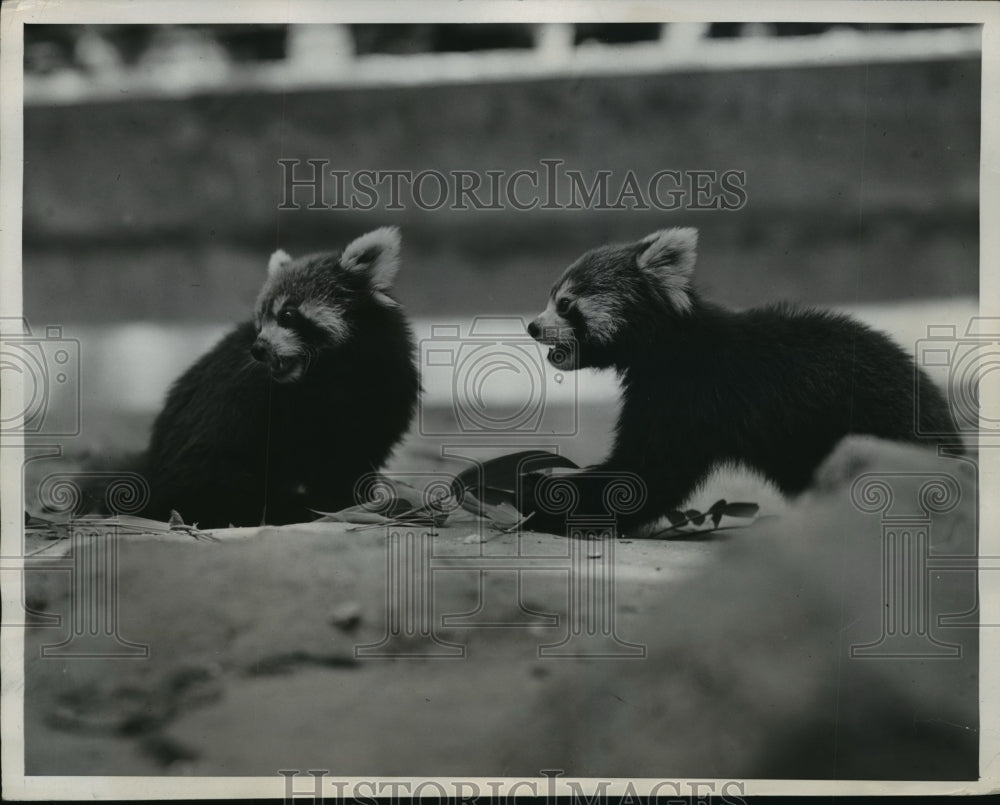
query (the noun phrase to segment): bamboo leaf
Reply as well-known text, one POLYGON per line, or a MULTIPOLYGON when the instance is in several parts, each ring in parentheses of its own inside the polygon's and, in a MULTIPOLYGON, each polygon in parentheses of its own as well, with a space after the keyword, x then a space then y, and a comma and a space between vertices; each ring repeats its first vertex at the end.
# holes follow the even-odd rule
POLYGON ((664 515, 673 526, 677 526, 687 522, 687 518, 682 512, 675 510, 670 510, 664 515))

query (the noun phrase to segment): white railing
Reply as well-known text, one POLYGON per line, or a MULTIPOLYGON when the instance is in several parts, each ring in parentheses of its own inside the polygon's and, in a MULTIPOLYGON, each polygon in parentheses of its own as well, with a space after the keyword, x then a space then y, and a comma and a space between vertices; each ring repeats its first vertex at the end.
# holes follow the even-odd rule
POLYGON ((193 39, 144 59, 137 66, 124 67, 108 44, 86 35, 77 42, 75 56, 85 69, 63 69, 48 75, 26 73, 24 83, 25 105, 53 105, 92 101, 133 100, 144 97, 181 97, 207 92, 274 91, 369 86, 400 86, 522 80, 562 77, 800 67, 863 63, 920 61, 978 56, 982 50, 980 26, 902 31, 863 31, 845 27, 814 35, 774 36, 766 25, 750 29, 753 34, 730 38, 708 38, 708 24, 663 24, 657 40, 625 44, 575 43, 572 24, 536 24, 532 48, 452 53, 374 54, 356 55, 350 29, 344 25, 289 25, 286 58, 271 62, 233 62, 221 46, 207 38, 193 39))

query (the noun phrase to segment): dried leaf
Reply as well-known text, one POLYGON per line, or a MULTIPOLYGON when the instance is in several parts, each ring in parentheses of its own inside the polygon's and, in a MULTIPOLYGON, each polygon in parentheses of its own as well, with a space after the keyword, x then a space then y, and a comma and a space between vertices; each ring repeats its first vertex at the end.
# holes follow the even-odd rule
POLYGON ((684 512, 686 519, 690 522, 698 526, 704 525, 705 515, 698 511, 693 509, 689 509, 684 512))

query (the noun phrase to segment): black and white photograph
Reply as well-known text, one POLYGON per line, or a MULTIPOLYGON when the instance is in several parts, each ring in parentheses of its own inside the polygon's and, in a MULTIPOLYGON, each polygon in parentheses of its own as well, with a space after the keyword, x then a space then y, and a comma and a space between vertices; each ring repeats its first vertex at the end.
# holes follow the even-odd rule
POLYGON ((83 2, 65 5, 11 2, 0 11, 0 365, 3 795, 6 799, 454 797, 469 802, 519 795, 578 802, 744 802, 753 795, 968 794, 1000 791, 997 664, 1000 629, 1000 440, 1000 218, 1000 5, 988 2, 339 2, 83 2))

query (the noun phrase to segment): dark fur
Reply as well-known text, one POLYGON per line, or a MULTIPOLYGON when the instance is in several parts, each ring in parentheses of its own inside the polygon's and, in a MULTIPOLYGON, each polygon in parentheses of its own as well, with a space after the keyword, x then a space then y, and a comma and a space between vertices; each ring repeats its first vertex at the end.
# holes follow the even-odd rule
POLYGON ((250 353, 258 332, 258 322, 242 323, 176 380, 154 425, 144 467, 153 496, 145 514, 162 520, 176 509, 187 522, 207 527, 288 523, 316 519, 310 509, 332 511, 354 504, 354 486, 360 477, 381 467, 410 424, 419 389, 411 332, 402 311, 374 300, 364 277, 350 276, 337 267, 337 254, 312 257, 308 271, 281 288, 301 300, 305 294, 333 295, 345 308, 345 318, 353 327, 347 341, 331 347, 320 330, 310 332, 306 322, 301 336, 310 348, 310 362, 304 378, 295 383, 274 383, 266 366, 253 360, 250 353))
MULTIPOLYGON (((651 521, 682 504, 719 464, 737 464, 758 470, 789 497, 807 488, 819 463, 846 434, 867 434, 898 441, 937 444, 918 435, 914 421, 916 385, 921 399, 921 433, 955 433, 947 403, 942 394, 904 351, 884 335, 844 315, 779 305, 736 313, 705 301, 689 287, 690 311, 678 312, 654 277, 637 269, 635 260, 647 243, 594 249, 567 271, 552 293, 569 277, 579 297, 613 293, 622 328, 609 345, 594 342, 577 308, 566 312, 578 350, 579 366, 616 368, 622 380, 622 402, 612 454, 592 471, 637 473, 647 485, 648 498, 641 510, 621 523, 624 528, 651 521)), ((600 512, 603 484, 585 476, 571 479, 583 497, 583 511, 600 512)), ((960 437, 946 439, 947 444, 961 445, 960 437)))

